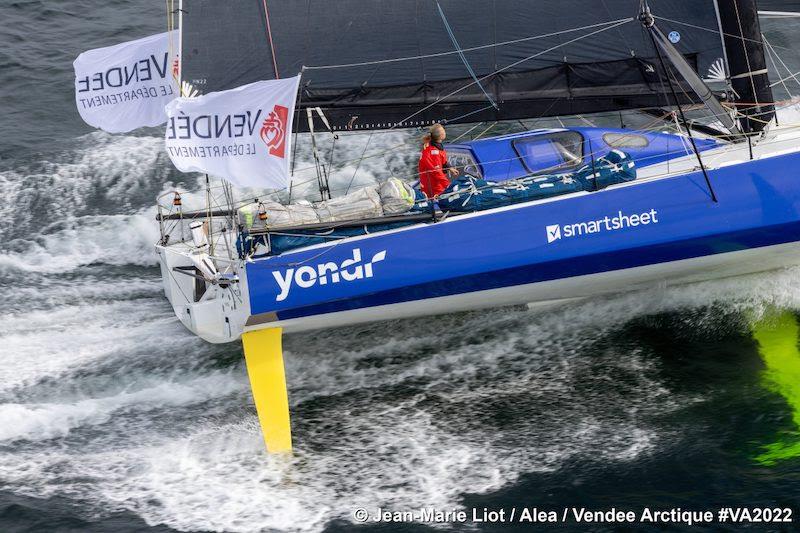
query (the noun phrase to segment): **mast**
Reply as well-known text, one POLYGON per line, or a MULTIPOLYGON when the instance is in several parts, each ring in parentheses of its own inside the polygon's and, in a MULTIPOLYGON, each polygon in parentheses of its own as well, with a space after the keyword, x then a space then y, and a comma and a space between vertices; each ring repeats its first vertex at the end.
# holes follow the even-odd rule
POLYGON ((769 83, 764 46, 758 15, 758 3, 754 0, 717 0, 721 29, 723 33, 729 69, 729 76, 734 100, 741 115, 740 122, 742 131, 746 133, 758 133, 765 128, 775 115, 773 94, 769 83))
POLYGON ((178 86, 178 92, 179 96, 183 96, 182 72, 183 66, 183 45, 182 47, 183 39, 183 0, 179 0, 178 15, 178 72, 177 74, 178 78, 177 82, 178 86))

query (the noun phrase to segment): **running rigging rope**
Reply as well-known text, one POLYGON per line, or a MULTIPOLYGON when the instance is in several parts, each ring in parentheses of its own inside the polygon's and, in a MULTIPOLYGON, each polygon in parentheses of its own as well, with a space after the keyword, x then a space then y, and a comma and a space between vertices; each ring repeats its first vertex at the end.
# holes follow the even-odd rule
POLYGON ((499 109, 498 105, 497 105, 480 82, 477 77, 477 76, 469 63, 456 38, 454 33, 451 28, 439 3, 437 1, 437 7, 441 18, 451 40, 467 70, 472 78, 481 90, 491 105, 494 109, 499 109))
POLYGON ((706 169, 696 145, 695 141, 679 100, 672 81, 671 74, 671 69, 668 71, 660 49, 656 43, 655 37, 650 33, 652 41, 653 47, 657 54, 661 68, 666 77, 674 100, 680 114, 681 120, 686 127, 686 131, 697 159, 699 165, 703 175, 712 200, 715 203, 719 202, 716 195, 706 169))
POLYGON ((411 119, 447 99, 478 83, 507 70, 515 67, 530 60, 548 53, 578 41, 631 22, 635 21, 635 18, 625 18, 605 27, 566 41, 511 63, 503 67, 481 77, 443 96, 432 103, 427 105, 396 123, 389 129, 392 130, 404 124, 411 119))
POLYGON ((503 46, 563 35, 568 33, 632 21, 633 19, 629 17, 599 23, 572 28, 549 33, 512 40, 465 48, 458 50, 386 59, 361 62, 331 65, 303 66, 303 68, 309 70, 319 70, 360 67, 407 61, 426 59, 439 57, 503 46))
POLYGON ((267 0, 262 0, 265 14, 265 19, 267 35, 270 46, 275 77, 276 79, 280 79, 278 68, 275 51, 272 35, 269 15, 267 3, 267 0))

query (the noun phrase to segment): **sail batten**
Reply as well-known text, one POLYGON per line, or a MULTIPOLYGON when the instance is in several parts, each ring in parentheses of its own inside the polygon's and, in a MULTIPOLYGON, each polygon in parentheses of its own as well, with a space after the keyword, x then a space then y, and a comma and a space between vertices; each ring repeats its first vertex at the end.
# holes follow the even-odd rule
MULTIPOLYGON (((464 2, 445 0, 439 2, 456 39, 451 39, 433 0, 375 0, 367 9, 362 1, 340 0, 334 3, 317 0, 227 0, 183 0, 182 27, 182 79, 202 94, 274 77, 276 70, 286 77, 302 72, 299 107, 322 107, 334 130, 423 125, 435 121, 511 119, 663 106, 666 100, 654 49, 637 21, 640 0, 605 0, 605 9, 587 9, 584 0, 565 0, 524 3, 508 0, 489 2, 464 2), (464 55, 475 77, 471 76, 460 54, 464 55), (498 107, 488 106, 487 94, 498 107)), ((662 30, 676 38, 675 45, 702 77, 725 58, 721 34, 665 23, 662 30)), ((719 30, 719 22, 714 3, 691 0, 654 0, 650 2, 654 15, 719 30)))

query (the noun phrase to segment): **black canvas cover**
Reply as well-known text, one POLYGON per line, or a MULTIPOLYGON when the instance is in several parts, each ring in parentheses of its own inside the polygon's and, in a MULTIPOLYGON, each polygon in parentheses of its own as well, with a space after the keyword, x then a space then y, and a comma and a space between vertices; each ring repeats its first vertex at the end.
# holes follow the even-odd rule
MULTIPOLYGON (((485 0, 439 0, 440 6, 464 55, 459 55, 433 0, 182 0, 181 78, 202 93, 231 88, 258 80, 292 76, 302 72, 300 107, 321 107, 335 129, 370 129, 390 127, 405 119, 401 126, 415 126, 433 122, 494 120, 584 113, 665 105, 667 100, 650 38, 637 20, 641 0, 485 0), (482 83, 474 83, 464 59, 482 83)), ((709 0, 648 0, 660 28, 704 78, 712 66, 725 63, 716 2, 709 0)))

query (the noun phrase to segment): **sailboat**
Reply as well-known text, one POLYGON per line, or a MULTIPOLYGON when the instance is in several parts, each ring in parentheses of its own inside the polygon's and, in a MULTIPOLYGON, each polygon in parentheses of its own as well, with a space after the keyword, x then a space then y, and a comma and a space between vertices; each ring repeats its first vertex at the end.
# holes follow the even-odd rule
MULTIPOLYGON (((758 272, 800 263, 800 127, 777 124, 756 0, 628 0, 539 2, 383 1, 370 4, 352 1, 183 0, 178 9, 181 94, 210 94, 257 81, 301 75, 294 129, 319 137, 344 132, 424 128, 432 124, 474 124, 573 116, 588 117, 585 125, 540 128, 444 145, 466 188, 432 199, 415 197, 406 212, 375 211, 368 216, 273 224, 262 199, 236 199, 225 184, 226 205, 185 212, 177 192, 159 199, 160 239, 157 246, 166 295, 179 319, 192 332, 213 344, 243 339, 255 399, 270 452, 291 448, 280 333, 515 304, 546 306, 623 291, 758 272), (635 130, 590 123, 593 114, 634 111, 650 114, 654 127, 635 130), (247 206, 262 224, 243 223, 242 209, 247 206)), ((321 203, 334 201, 315 147, 321 203)))

